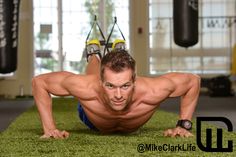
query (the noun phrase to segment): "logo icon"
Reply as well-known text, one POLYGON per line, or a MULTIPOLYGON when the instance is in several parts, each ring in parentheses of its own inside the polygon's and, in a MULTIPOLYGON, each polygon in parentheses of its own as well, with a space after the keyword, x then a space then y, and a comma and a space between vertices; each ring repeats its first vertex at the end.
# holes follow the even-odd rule
POLYGON ((232 132, 233 131, 233 127, 231 121, 228 119, 224 117, 197 117, 197 127, 196 125, 197 136, 196 138, 198 147, 203 151, 210 152, 232 152, 233 150, 233 142, 232 140, 228 140, 228 146, 227 148, 223 148, 223 140, 222 142, 223 137, 223 133, 222 129, 218 128, 217 129, 217 148, 213 148, 212 145, 212 129, 206 129, 206 143, 205 147, 202 143, 201 138, 202 133, 201 130, 201 122, 204 121, 218 121, 222 122, 226 124, 228 129, 228 132, 232 132))

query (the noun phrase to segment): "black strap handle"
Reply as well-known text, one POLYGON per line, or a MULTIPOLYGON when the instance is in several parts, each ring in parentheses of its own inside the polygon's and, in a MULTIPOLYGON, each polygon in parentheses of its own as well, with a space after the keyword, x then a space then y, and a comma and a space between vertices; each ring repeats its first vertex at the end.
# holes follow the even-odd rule
POLYGON ((106 49, 109 53, 109 47, 111 47, 112 43, 109 43, 110 38, 113 32, 115 26, 117 26, 119 31, 120 32, 123 39, 125 40, 125 38, 118 24, 117 23, 117 18, 115 15, 114 19, 114 23, 112 27, 111 31, 107 39, 107 41, 105 45, 104 54, 105 56, 105 53, 106 49))
POLYGON ((87 44, 87 42, 92 31, 95 26, 97 26, 101 35, 103 39, 103 41, 100 41, 101 46, 102 45, 105 45, 106 41, 105 37, 102 31, 100 26, 99 25, 97 21, 97 17, 98 16, 94 15, 94 21, 90 30, 87 36, 85 44, 87 44))

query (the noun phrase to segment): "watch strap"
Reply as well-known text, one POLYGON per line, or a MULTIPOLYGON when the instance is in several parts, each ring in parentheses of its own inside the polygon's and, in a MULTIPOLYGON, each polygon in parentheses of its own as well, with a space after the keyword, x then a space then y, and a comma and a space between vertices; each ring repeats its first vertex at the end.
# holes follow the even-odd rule
POLYGON ((192 128, 192 122, 189 120, 186 119, 182 120, 178 120, 176 126, 177 127, 178 126, 187 130, 191 130, 192 128), (188 125, 189 125, 189 126, 188 127, 188 125))

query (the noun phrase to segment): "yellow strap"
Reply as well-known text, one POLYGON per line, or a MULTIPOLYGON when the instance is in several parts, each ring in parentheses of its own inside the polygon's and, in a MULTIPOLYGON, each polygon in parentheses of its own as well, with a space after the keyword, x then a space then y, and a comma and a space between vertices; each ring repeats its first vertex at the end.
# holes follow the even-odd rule
POLYGON ((92 39, 94 40, 89 40, 87 43, 87 45, 95 44, 100 46, 100 41, 97 39, 92 39))
POLYGON ((115 40, 112 45, 112 49, 114 49, 116 44, 119 43, 125 43, 125 40, 121 39, 115 39, 115 40))

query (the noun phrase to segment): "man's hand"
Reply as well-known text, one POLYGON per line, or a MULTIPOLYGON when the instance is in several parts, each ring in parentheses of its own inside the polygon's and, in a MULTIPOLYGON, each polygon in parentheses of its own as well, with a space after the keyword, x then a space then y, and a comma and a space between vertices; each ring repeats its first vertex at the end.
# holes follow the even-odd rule
POLYGON ((69 133, 66 131, 65 130, 61 131, 57 129, 53 129, 55 130, 50 130, 50 131, 46 133, 42 136, 39 138, 45 139, 50 138, 61 139, 68 138, 69 137, 69 133))
POLYGON ((165 130, 164 132, 164 136, 174 137, 178 136, 183 137, 191 137, 194 135, 192 133, 185 129, 180 127, 175 127, 177 128, 169 129, 165 130))

